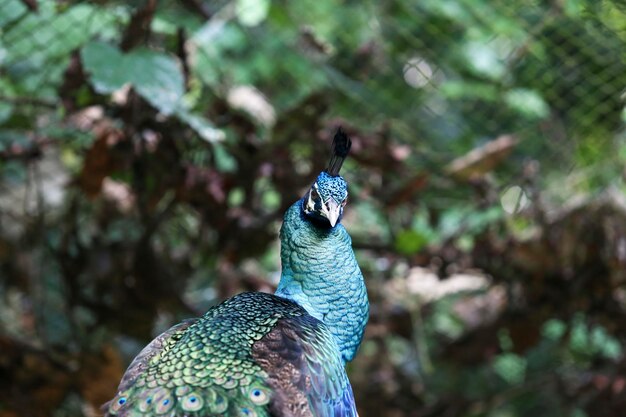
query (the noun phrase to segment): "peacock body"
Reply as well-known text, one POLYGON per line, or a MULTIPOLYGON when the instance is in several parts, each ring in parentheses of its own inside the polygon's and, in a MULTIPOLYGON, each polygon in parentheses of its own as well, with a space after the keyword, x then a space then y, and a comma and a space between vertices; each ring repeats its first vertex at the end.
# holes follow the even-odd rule
POLYGON ((334 141, 334 152, 327 170, 321 173, 306 195, 287 210, 281 230, 281 252, 282 274, 276 294, 242 293, 208 310, 203 317, 182 322, 159 336, 143 349, 130 365, 120 383, 117 396, 105 406, 106 416, 134 417, 159 416, 177 417, 188 416, 284 416, 305 417, 357 416, 352 390, 344 368, 346 362, 352 360, 359 346, 367 320, 369 307, 363 279, 352 249, 350 236, 340 222, 347 196, 347 183, 337 174, 350 146, 349 139, 339 130, 334 141))

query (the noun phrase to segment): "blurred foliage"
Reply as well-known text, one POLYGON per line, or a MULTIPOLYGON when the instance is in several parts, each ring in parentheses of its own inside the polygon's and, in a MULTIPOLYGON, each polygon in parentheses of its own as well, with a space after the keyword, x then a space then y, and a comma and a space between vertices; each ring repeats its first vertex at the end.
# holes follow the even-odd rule
POLYGON ((200 314, 218 301, 242 290, 272 291, 279 274, 277 234, 282 214, 324 165, 332 131, 341 124, 354 139, 353 154, 345 169, 352 188, 346 221, 366 277, 372 303, 371 320, 358 358, 348 366, 361 416, 553 417, 621 416, 626 406, 626 231, 624 97, 626 82, 626 3, 622 0, 385 0, 381 1, 163 0, 121 1, 1 0, 0 13, 0 416, 94 416, 102 403, 112 397, 125 365, 151 337, 183 318, 200 314))

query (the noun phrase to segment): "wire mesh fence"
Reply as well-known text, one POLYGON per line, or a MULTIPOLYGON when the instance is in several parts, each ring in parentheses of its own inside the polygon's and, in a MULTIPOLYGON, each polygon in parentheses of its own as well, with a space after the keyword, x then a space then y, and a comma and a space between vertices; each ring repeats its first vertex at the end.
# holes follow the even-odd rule
MULTIPOLYGON (((256 82, 261 90, 286 108, 298 98, 298 92, 336 86, 378 120, 395 117, 410 131, 438 139, 472 137, 494 137, 506 131, 552 138, 590 135, 597 131, 617 132, 623 124, 623 96, 625 83, 623 5, 616 1, 508 2, 469 1, 408 3, 399 1, 357 6, 349 3, 333 15, 317 5, 294 6, 284 23, 278 21, 280 5, 252 4, 241 2, 208 5, 200 2, 183 2, 181 7, 162 1, 155 9, 157 17, 151 35, 135 41, 176 55, 176 28, 183 28, 187 36, 185 46, 195 56, 191 66, 208 85, 222 83, 223 88, 239 83, 256 82), (268 63, 255 56, 254 50, 277 54, 273 58, 280 81, 295 86, 291 99, 280 96, 275 79, 264 79, 268 63), (213 37, 209 31, 218 29, 216 23, 237 26, 213 37), (267 32, 285 42, 267 40, 267 32), (261 22, 269 12, 267 28, 261 22), (235 64, 251 69, 249 75, 235 64), (189 25, 177 24, 178 16, 189 25)), ((48 100, 54 102, 73 53, 94 39, 120 43, 134 9, 121 3, 24 2, 17 0, 4 0, 0 6, 2 34, 2 65, 5 84, 10 81, 15 92, 4 91, 5 106, 16 101, 48 100)))
POLYGON ((616 1, 506 2, 453 1, 412 3, 399 1, 363 5, 324 3, 321 7, 306 3, 281 10, 282 5, 266 3, 161 2, 143 12, 156 15, 149 33, 141 30, 141 15, 131 24, 135 9, 123 3, 24 2, 17 0, 4 0, 1 5, 3 93, 3 121, 32 110, 32 103, 54 108, 64 96, 72 96, 89 87, 89 73, 78 79, 81 48, 99 40, 130 50, 129 45, 150 47, 170 55, 201 84, 196 90, 208 87, 223 97, 236 85, 255 85, 279 111, 287 109, 310 94, 331 88, 342 93, 338 105, 355 108, 336 111, 368 127, 393 119, 394 135, 408 143, 419 135, 447 160, 446 143, 465 143, 469 147, 507 133, 530 139, 524 147, 536 156, 547 151, 563 170, 582 163, 575 157, 586 148, 610 148, 624 121, 624 90, 626 75, 623 53, 625 38, 623 5, 616 1))
MULTIPOLYGON (((97 406, 110 398, 127 359, 156 331, 242 289, 271 290, 277 267, 276 230, 281 215, 323 163, 331 126, 342 124, 354 139, 354 156, 346 164, 355 216, 346 215, 374 301, 372 333, 367 333, 362 358, 350 373, 362 416, 593 415, 599 397, 576 395, 599 389, 598 368, 614 379, 612 405, 623 405, 622 350, 626 330, 601 315, 626 318, 623 293, 607 300, 582 271, 564 261, 572 253, 607 257, 613 288, 620 288, 624 262, 619 223, 590 222, 606 229, 613 246, 583 251, 539 239, 513 255, 502 249, 501 273, 473 301, 495 317, 486 327, 471 327, 473 313, 461 319, 452 315, 452 301, 422 313, 420 301, 402 299, 412 290, 394 288, 394 278, 418 264, 446 274, 479 264, 480 254, 496 264, 495 248, 508 248, 548 223, 540 205, 556 201, 552 209, 574 194, 593 195, 613 186, 624 191, 626 59, 626 4, 621 0, 466 0, 304 1, 254 0, 108 1, 0 0, 0 298, 6 307, 0 314, 0 360, 0 388, 14 397, 0 397, 0 413, 17 411, 16 415, 94 415, 97 406), (527 304, 532 327, 521 342, 540 346, 529 353, 506 347, 517 342, 517 309, 527 304), (606 302, 588 326, 578 311, 591 302, 563 289, 571 286, 606 302), (496 344, 458 352, 452 344, 474 330, 496 344), (559 324, 588 338, 566 351, 556 342, 559 324), (551 251, 559 254, 564 272, 546 260, 541 268, 527 260, 551 251), (531 264, 528 275, 513 275, 524 260, 531 264), (43 399, 30 414, 29 394, 43 399), (465 353, 475 359, 480 372, 463 362, 465 353), (552 284, 537 295, 539 276, 552 284), (372 375, 381 380, 381 390, 371 388, 372 375), (460 369, 444 366, 451 357, 460 369), (497 240, 505 229, 513 238, 497 240), (510 190, 521 190, 510 204, 510 190), (514 299, 522 292, 532 301, 514 299), (419 337, 430 334, 429 347, 419 337)), ((575 219, 577 243, 601 232, 587 233, 587 222, 575 219)))

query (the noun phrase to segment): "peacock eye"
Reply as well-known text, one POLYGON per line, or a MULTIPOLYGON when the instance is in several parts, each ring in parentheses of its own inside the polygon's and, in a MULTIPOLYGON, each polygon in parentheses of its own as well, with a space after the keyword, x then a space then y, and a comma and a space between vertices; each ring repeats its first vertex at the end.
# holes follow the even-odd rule
POLYGON ((346 197, 341 203, 341 207, 345 207, 345 206, 347 203, 348 199, 346 197))
POLYGON ((312 188, 311 189, 311 198, 315 200, 319 200, 321 198, 316 188, 314 187, 312 188))

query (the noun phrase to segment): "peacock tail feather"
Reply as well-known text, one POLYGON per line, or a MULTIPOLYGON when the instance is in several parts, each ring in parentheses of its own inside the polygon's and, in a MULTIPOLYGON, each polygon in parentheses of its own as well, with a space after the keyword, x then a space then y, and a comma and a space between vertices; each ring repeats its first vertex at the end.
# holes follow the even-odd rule
POLYGON ((263 293, 243 293, 228 300, 208 311, 202 318, 181 323, 159 336, 142 351, 129 367, 120 384, 118 395, 106 405, 106 415, 123 417, 156 416, 178 417, 187 416, 355 416, 353 395, 334 338, 325 325, 295 303, 277 296, 263 293))

